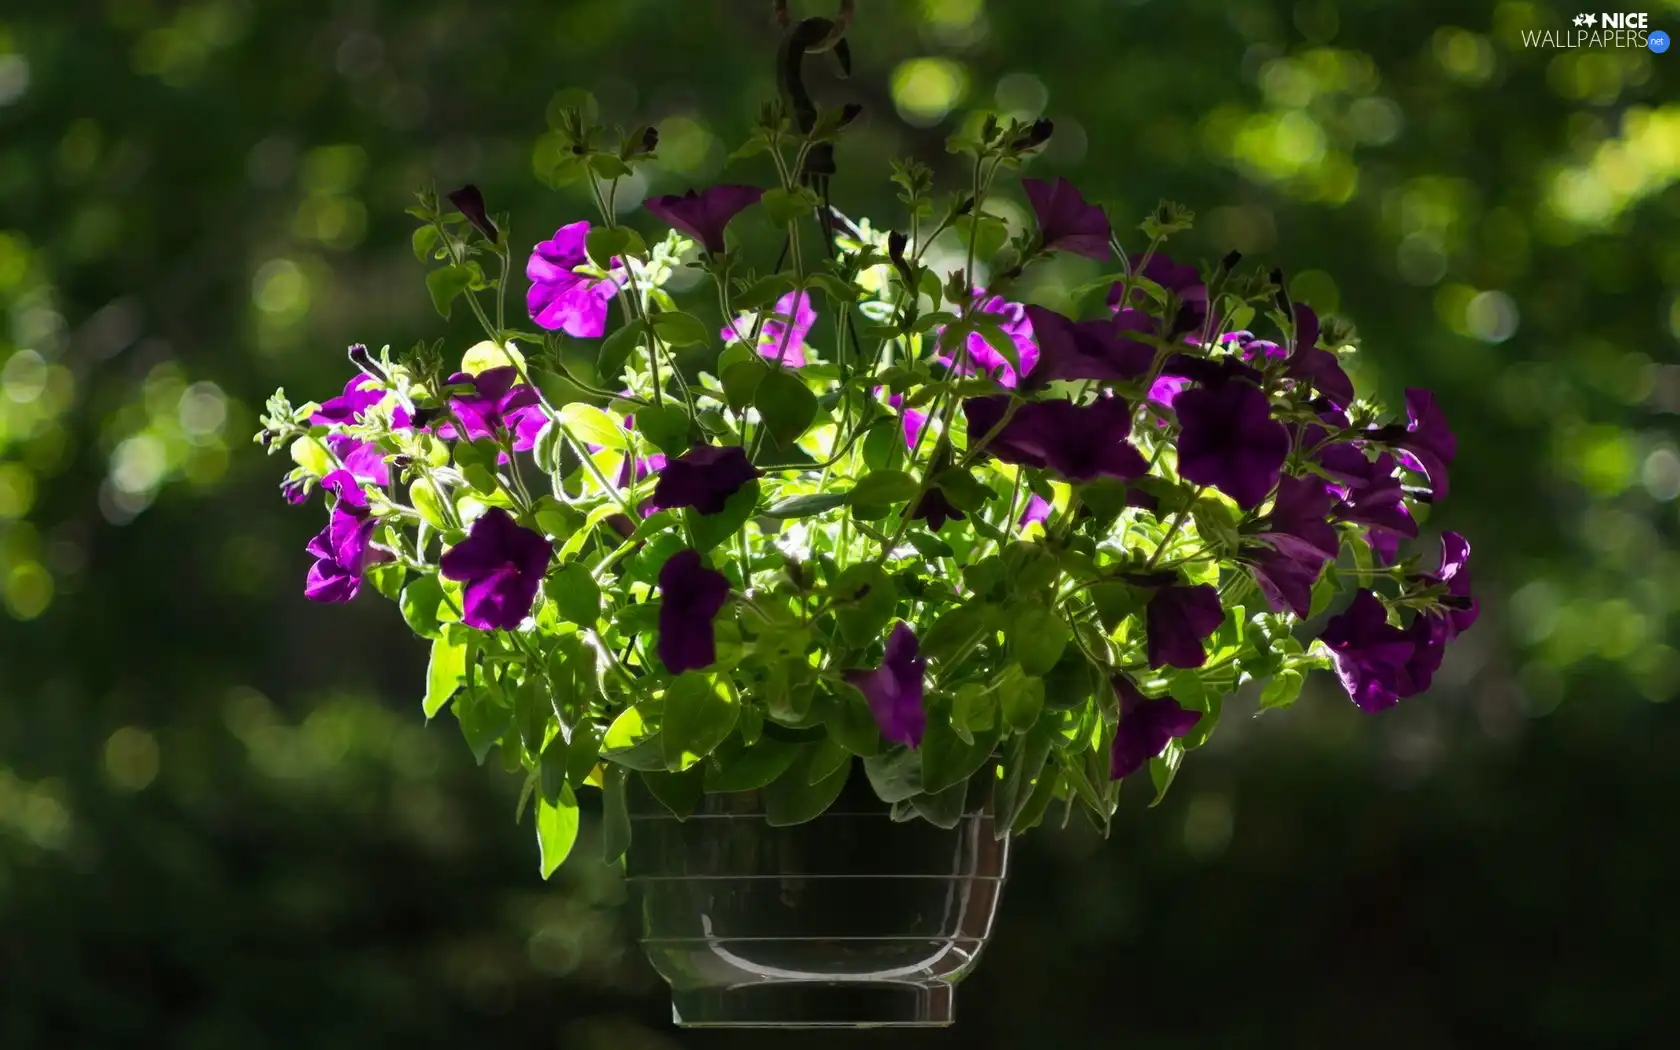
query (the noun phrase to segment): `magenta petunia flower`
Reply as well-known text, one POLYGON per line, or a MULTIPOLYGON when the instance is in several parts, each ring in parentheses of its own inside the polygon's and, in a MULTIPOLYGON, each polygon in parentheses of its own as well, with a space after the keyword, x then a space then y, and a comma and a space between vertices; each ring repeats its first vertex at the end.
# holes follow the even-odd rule
POLYGON ((1025 311, 1038 345, 1038 360, 1029 377, 1035 386, 1054 381, 1133 379, 1148 372, 1154 361, 1154 351, 1150 346, 1126 338, 1115 319, 1076 322, 1043 306, 1027 305, 1025 311))
MULTIPOLYGON (((518 382, 518 369, 511 365, 486 370, 475 375, 457 373, 449 377, 449 385, 472 384, 475 392, 450 397, 450 406, 465 432, 465 440, 491 439, 499 441, 504 433, 512 434, 514 451, 526 451, 533 447, 537 436, 547 419, 536 390, 528 384, 518 382)), ((438 426, 437 435, 449 439, 461 438, 453 424, 443 423, 438 426)))
POLYGON ((921 433, 928 419, 928 413, 919 409, 903 409, 903 395, 891 394, 888 398, 889 406, 900 411, 903 432, 907 449, 914 449, 920 439, 921 433))
POLYGON ((1147 699, 1130 679, 1117 674, 1110 679, 1119 702, 1120 718, 1111 750, 1110 780, 1120 780, 1138 771, 1151 759, 1163 754, 1170 740, 1186 736, 1202 718, 1201 712, 1186 710, 1171 697, 1147 699))
POLYGON ((652 506, 657 509, 692 507, 702 514, 715 514, 722 511, 728 499, 748 481, 762 476, 762 471, 750 463, 745 450, 738 446, 697 445, 666 463, 660 472, 652 495, 652 506))
POLYGON ((1237 357, 1246 362, 1264 361, 1270 359, 1284 359, 1287 355, 1287 351, 1277 343, 1259 338, 1247 330, 1238 330, 1224 334, 1220 340, 1221 345, 1232 351, 1237 357))
POLYGON ((539 533, 522 527, 504 510, 493 506, 474 521, 466 538, 441 555, 440 572, 447 579, 464 582, 463 622, 480 630, 515 630, 529 613, 553 553, 552 543, 539 533))
POLYGON ((1171 585, 1156 588, 1145 608, 1146 650, 1149 665, 1153 670, 1168 665, 1181 668, 1201 667, 1207 658, 1202 642, 1218 630, 1224 619, 1216 588, 1211 585, 1171 585))
POLYGON ((1019 526, 1023 528, 1032 523, 1037 522, 1042 523, 1047 522, 1052 510, 1052 503, 1036 494, 1029 494, 1028 504, 1018 522, 1019 526))
POLYGON ((721 254, 725 249, 724 229, 739 212, 759 202, 765 191, 761 188, 741 185, 717 185, 698 193, 691 189, 682 195, 667 195, 644 200, 644 207, 660 219, 701 244, 708 254, 721 254))
POLYGON ((365 410, 379 403, 387 395, 385 390, 378 388, 377 380, 365 374, 359 373, 347 382, 342 394, 321 404, 320 408, 311 415, 310 422, 317 425, 353 424, 361 422, 365 410))
POLYGON ((1035 214, 1045 251, 1062 251, 1085 256, 1102 262, 1112 259, 1112 251, 1109 243, 1111 230, 1109 221, 1100 207, 1085 200, 1075 187, 1063 177, 1050 182, 1032 178, 1024 178, 1021 183, 1035 214))
POLYGON ((358 479, 379 486, 385 486, 391 482, 385 453, 375 442, 358 440, 346 434, 332 433, 325 437, 326 445, 348 471, 358 479))
MULTIPOLYGON (((1107 397, 1085 406, 1062 400, 1028 402, 1021 407, 986 448, 986 452, 1003 462, 1052 470, 1071 481, 1087 481, 1106 476, 1130 481, 1147 473, 1148 463, 1129 441, 1132 423, 1130 406, 1123 398, 1107 397)), ((962 403, 971 445, 980 442, 1004 417, 1010 398, 1002 395, 967 399, 962 403)))
POLYGON ((585 246, 591 225, 585 220, 560 227, 550 240, 536 244, 527 262, 526 275, 531 284, 527 294, 528 311, 533 321, 544 330, 560 330, 576 338, 598 338, 604 333, 609 302, 618 291, 614 280, 592 278, 576 272, 578 267, 590 262, 585 246))
POLYGON ((345 470, 336 470, 322 479, 321 488, 336 495, 327 527, 310 540, 305 550, 316 559, 306 578, 305 597, 318 602, 349 602, 358 593, 365 569, 371 565, 391 560, 391 554, 372 547, 372 536, 378 524, 369 511, 367 499, 355 477, 345 470))
POLYGON ((714 619, 727 599, 729 585, 727 577, 706 565, 702 556, 696 550, 684 549, 671 556, 661 568, 658 581, 661 598, 658 622, 659 632, 657 647, 659 657, 672 675, 707 668, 716 661, 716 651, 714 619))
POLYGON ((1276 484, 1290 448, 1289 432, 1283 424, 1273 419, 1265 393, 1248 383, 1234 380, 1182 392, 1176 398, 1173 405, 1182 427, 1178 447, 1178 471, 1182 477, 1197 484, 1214 486, 1247 511, 1263 501, 1276 484))
MULTIPOLYGON (((965 338, 966 359, 961 370, 962 375, 981 374, 996 379, 1002 386, 1013 389, 1019 385, 1021 375, 1032 372, 1039 357, 1039 348, 1030 319, 1023 304, 1009 301, 1000 296, 992 296, 984 301, 979 309, 1007 335, 1014 346, 1020 366, 1019 372, 981 335, 972 332, 965 338)), ((948 367, 955 367, 955 353, 943 349, 936 359, 948 367)), ((944 329, 940 327, 933 330, 936 337, 941 337, 944 329)), ((984 296, 984 289, 975 288, 976 298, 984 296)))
POLYGON ((1373 712, 1394 706, 1400 700, 1417 692, 1416 684, 1407 674, 1407 667, 1415 656, 1417 636, 1388 623, 1386 609, 1373 591, 1361 589, 1347 608, 1328 622, 1319 639, 1330 649, 1335 671, 1353 702, 1363 710, 1373 712))
POLYGON ((919 641, 910 626, 901 621, 894 628, 887 641, 882 666, 873 670, 854 670, 845 672, 845 680, 863 694, 884 738, 914 748, 919 746, 926 727, 926 714, 923 704, 926 661, 919 657, 919 641))
MULTIPOLYGON (((793 368, 804 367, 807 363, 807 337, 818 319, 808 292, 789 292, 778 300, 772 314, 762 323, 757 350, 761 356, 793 368)), ((720 332, 720 338, 726 342, 745 342, 752 332, 754 318, 749 314, 743 314, 720 332)))

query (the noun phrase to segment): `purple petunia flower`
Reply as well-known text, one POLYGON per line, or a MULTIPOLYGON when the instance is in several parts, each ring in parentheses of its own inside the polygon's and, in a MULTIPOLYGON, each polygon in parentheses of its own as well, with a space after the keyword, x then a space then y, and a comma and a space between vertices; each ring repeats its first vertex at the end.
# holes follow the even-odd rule
POLYGON ((1178 447, 1178 472, 1185 480, 1219 489, 1248 511, 1265 499, 1277 482, 1291 446, 1287 427, 1273 419, 1267 397, 1258 388, 1243 382, 1231 381, 1185 391, 1177 396, 1173 405, 1182 427, 1178 447))
POLYGON ((1319 640, 1329 648, 1336 673, 1353 702, 1363 710, 1373 712, 1391 707, 1417 691, 1405 671, 1416 650, 1416 636, 1388 623, 1386 609, 1373 591, 1361 589, 1347 608, 1328 622, 1319 640))
POLYGON ((1038 345, 1037 363, 1030 376, 1035 386, 1057 381, 1133 379, 1146 373, 1153 364, 1154 350, 1144 344, 1124 338, 1123 331, 1114 319, 1077 322, 1043 306, 1027 305, 1025 311, 1038 345))
POLYGON ((1247 551, 1244 556, 1271 610, 1278 613, 1287 609, 1304 618, 1310 614, 1311 591, 1325 565, 1339 552, 1339 537, 1327 519, 1334 499, 1326 483, 1317 477, 1281 476, 1272 512, 1261 522, 1262 530, 1255 538, 1265 546, 1247 551))
MULTIPOLYGON (((1182 312, 1188 311, 1187 328, 1181 327, 1181 332, 1199 327, 1206 318, 1208 291, 1195 266, 1177 264, 1168 256, 1158 252, 1151 255, 1140 270, 1134 262, 1131 273, 1150 281, 1178 298, 1182 312)), ((1132 287, 1129 303, 1121 304, 1121 284, 1117 283, 1110 288, 1107 301, 1111 307, 1129 309, 1134 304, 1142 304, 1150 300, 1148 295, 1142 288, 1132 287)))
POLYGON ((1131 680, 1122 675, 1115 675, 1110 680, 1119 702, 1120 717, 1111 751, 1110 780, 1120 780, 1138 771, 1149 760, 1162 754, 1170 740, 1186 736, 1202 718, 1201 712, 1186 710, 1171 697, 1146 699, 1131 680))
POLYGON ((1336 520, 1368 525, 1373 531, 1368 535, 1374 540, 1381 531, 1409 538, 1417 536, 1417 525, 1404 504, 1401 482, 1397 475, 1395 457, 1382 452, 1373 460, 1356 446, 1344 443, 1323 447, 1318 454, 1318 462, 1337 482, 1331 489, 1340 499, 1331 514, 1336 520))
POLYGON ((379 486, 385 486, 391 482, 385 453, 375 442, 356 439, 346 434, 333 433, 326 436, 325 441, 327 446, 347 471, 358 479, 379 486))
POLYGON ((931 531, 940 531, 949 520, 966 520, 966 514, 949 502, 942 489, 933 485, 917 501, 909 513, 909 520, 926 520, 931 531))
POLYGON ((1294 557, 1275 548, 1262 546, 1246 550, 1242 555, 1271 611, 1279 613, 1287 610, 1304 619, 1310 615, 1312 591, 1328 559, 1294 557))
POLYGON ((1019 527, 1024 528, 1028 525, 1035 522, 1042 523, 1047 522, 1052 509, 1052 503, 1036 494, 1029 494, 1029 500, 1026 508, 1018 522, 1019 527))
POLYGON ((1269 359, 1284 359, 1287 355, 1287 351, 1277 343, 1258 338, 1249 330, 1238 330, 1224 334, 1220 340, 1221 344, 1230 349, 1242 360, 1247 362, 1262 361, 1269 359))
POLYGON ((715 514, 722 511, 728 499, 748 481, 762 476, 762 471, 750 463, 745 450, 738 446, 698 445, 669 461, 659 473, 652 497, 652 505, 656 510, 692 507, 702 514, 715 514))
POLYGON ((386 396, 386 391, 378 388, 377 380, 370 376, 359 373, 347 382, 342 394, 323 403, 310 417, 310 423, 318 425, 353 424, 359 423, 365 410, 379 403, 386 396))
POLYGON ((532 282, 527 294, 528 311, 533 321, 544 330, 560 330, 576 338, 598 338, 605 332, 608 303, 618 291, 614 280, 593 278, 576 272, 578 267, 590 262, 585 246, 591 225, 585 220, 560 227, 550 240, 537 244, 527 262, 526 276, 532 282))
POLYGON ((1419 388, 1407 388, 1405 394, 1409 422, 1404 431, 1393 438, 1391 444, 1399 450, 1401 462, 1410 469, 1423 473, 1428 477, 1436 500, 1448 495, 1448 469, 1456 453, 1456 438, 1439 408, 1431 391, 1419 388))
POLYGON ((1448 629, 1447 640, 1451 640, 1474 625, 1479 615, 1479 603, 1471 591, 1471 582, 1468 566, 1471 550, 1467 540, 1460 533, 1449 531, 1442 534, 1442 550, 1438 568, 1433 572, 1419 573, 1419 580, 1427 584, 1446 584, 1448 598, 1456 600, 1457 607, 1447 609, 1444 614, 1448 629))
POLYGON ((301 505, 307 502, 310 491, 306 479, 300 476, 288 476, 280 485, 282 497, 291 505, 301 505))
MULTIPOLYGON (((1031 321, 1023 304, 1009 301, 1000 296, 992 296, 979 306, 980 313, 988 315, 1010 339, 1014 346, 1020 366, 1019 372, 979 333, 970 333, 965 340, 966 357, 961 370, 962 375, 982 374, 995 379, 1006 388, 1017 388, 1022 376, 1034 370, 1040 353, 1031 321)), ((955 367, 955 353, 942 349, 937 360, 948 367, 955 367)), ((943 330, 943 325, 933 330, 942 343, 943 330)), ((984 295, 984 289, 975 288, 976 299, 984 295)))
POLYGON ((1310 384, 1339 408, 1345 408, 1354 401, 1355 393, 1352 382, 1332 351, 1316 348, 1320 327, 1316 314, 1304 304, 1294 304, 1295 340, 1285 370, 1285 375, 1298 381, 1310 384))
POLYGON ((1147 603, 1145 612, 1146 650, 1149 665, 1153 670, 1168 665, 1181 668, 1201 667, 1207 658, 1202 642, 1219 629, 1224 619, 1216 588, 1207 584, 1194 585, 1170 585, 1158 587, 1147 603))
POLYGON ((926 660, 919 658, 919 641, 910 627, 901 621, 894 628, 887 641, 882 665, 874 670, 852 670, 845 673, 845 680, 863 694, 884 738, 914 748, 918 747, 925 731, 926 713, 923 704, 926 660))
POLYGON ((468 221, 492 242, 498 241, 500 232, 489 217, 481 190, 474 184, 468 184, 448 194, 447 198, 468 221))
POLYGON ((499 440, 504 431, 512 434, 514 451, 525 451, 531 449, 547 418, 539 402, 539 395, 532 386, 518 382, 518 369, 511 365, 486 370, 475 375, 456 373, 448 379, 449 384, 472 384, 475 392, 451 397, 450 405, 465 434, 458 434, 455 426, 449 423, 439 424, 438 435, 450 439, 461 437, 469 441, 484 438, 499 440))
POLYGON ((1087 202, 1073 185, 1063 177, 1050 182, 1032 178, 1022 179, 1022 185, 1035 214, 1044 250, 1070 252, 1100 261, 1112 259, 1110 243, 1111 225, 1101 207, 1087 202))
POLYGON ((702 555, 693 549, 684 549, 671 556, 661 568, 658 581, 661 595, 657 649, 660 659, 672 675, 707 668, 716 661, 715 618, 727 599, 730 587, 727 577, 706 565, 702 555))
POLYGON ((466 538, 442 554, 439 564, 442 577, 466 583, 463 596, 463 622, 480 630, 514 630, 528 614, 554 551, 551 542, 540 533, 521 527, 505 510, 492 506, 474 521, 466 538))
POLYGON ((700 243, 708 254, 721 254, 725 249, 724 229, 739 212, 759 202, 765 192, 762 188, 740 185, 717 185, 698 193, 691 189, 682 195, 666 195, 645 200, 643 205, 658 218, 700 243))
POLYGON ((305 550, 317 560, 306 577, 305 594, 311 601, 347 603, 358 593, 365 569, 371 565, 391 560, 390 553, 371 547, 372 536, 378 524, 369 512, 367 499, 355 477, 345 470, 336 470, 322 479, 321 487, 337 497, 330 512, 328 526, 310 540, 305 550))
POLYGON ((908 449, 914 449, 920 439, 921 432, 927 421, 929 414, 918 409, 903 409, 903 396, 899 394, 891 394, 888 398, 889 406, 900 411, 905 442, 908 449))
MULTIPOLYGON (((772 314, 762 323, 757 350, 761 356, 793 368, 805 367, 806 363, 807 337, 818 319, 808 292, 789 292, 778 300, 772 314)), ((750 314, 741 314, 734 323, 720 331, 720 338, 726 342, 745 342, 752 330, 754 320, 750 314)))
MULTIPOLYGON (((1130 406, 1123 398, 1107 397, 1085 406, 1062 400, 1025 402, 985 450, 1002 462, 1051 469, 1070 481, 1089 481, 1102 476, 1131 480, 1147 474, 1148 462, 1129 442, 1132 423, 1130 406)), ((962 404, 971 444, 979 442, 1002 421, 1010 399, 1001 395, 966 399, 962 404)))

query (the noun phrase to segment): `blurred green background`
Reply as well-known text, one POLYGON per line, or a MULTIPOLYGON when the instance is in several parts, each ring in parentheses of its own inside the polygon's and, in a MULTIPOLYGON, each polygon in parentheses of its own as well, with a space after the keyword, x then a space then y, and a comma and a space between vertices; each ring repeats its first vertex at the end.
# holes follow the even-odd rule
MULTIPOLYGON (((515 1046, 618 1049, 790 1045, 774 1035, 673 1033, 660 984, 630 942, 616 876, 595 862, 589 824, 577 860, 543 885, 529 828, 512 824, 516 781, 476 767, 449 719, 425 728, 419 709, 424 650, 383 600, 311 607, 300 591, 320 507, 288 508, 275 492, 283 465, 250 444, 255 408, 277 384, 301 401, 342 387, 347 343, 400 346, 448 332, 457 351, 477 337, 431 313, 402 212, 418 184, 478 182, 525 246, 591 211, 581 187, 550 192, 532 174, 551 98, 567 86, 593 90, 607 122, 658 124, 662 158, 639 191, 668 193, 721 178, 765 183, 763 158, 723 166, 773 82, 769 2, 318 0, 0 0, 0 1046, 10 1050, 515 1046)), ((1524 48, 1523 29, 1569 29, 1577 6, 1470 0, 861 0, 851 82, 822 81, 821 97, 869 107, 840 147, 836 203, 893 222, 885 161, 909 153, 951 172, 944 136, 981 111, 1053 118, 1057 133, 1033 174, 1064 174, 1126 215, 1171 196, 1200 215, 1179 256, 1237 249, 1285 267, 1296 297, 1358 322, 1361 384, 1435 387, 1461 439, 1452 496, 1429 523, 1471 536, 1484 617, 1450 655, 1433 692, 1379 717, 1362 717, 1324 675, 1291 712, 1226 722, 1158 810, 1129 791, 1113 838, 1039 832, 1022 842, 993 948, 959 997, 959 1027, 934 1035, 799 1036, 813 1046, 1299 1047, 1658 1046, 1679 1016, 1680 922, 1672 905, 1680 766, 1677 528, 1680 524, 1680 57, 1646 51, 1524 48)), ((1653 28, 1680 30, 1677 0, 1644 0, 1653 28)))

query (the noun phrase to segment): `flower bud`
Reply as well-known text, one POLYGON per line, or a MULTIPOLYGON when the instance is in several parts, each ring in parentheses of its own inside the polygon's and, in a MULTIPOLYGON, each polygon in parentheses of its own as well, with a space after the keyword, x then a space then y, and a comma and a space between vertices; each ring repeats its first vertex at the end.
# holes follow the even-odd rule
POLYGON ((1242 258, 1242 252, 1234 250, 1225 255, 1221 260, 1220 265, 1220 269, 1222 273, 1228 273, 1234 270, 1240 262, 1242 258))
POLYGON ((362 344, 353 344, 348 348, 347 355, 352 364, 365 374, 382 382, 388 381, 388 377, 384 372, 372 359, 366 346, 362 344))
POLYGON ((863 105, 856 103, 848 103, 842 108, 838 127, 844 128, 857 119, 863 112, 863 105))
POLYGON ((650 126, 643 131, 641 142, 641 152, 646 153, 652 153, 657 149, 659 138, 658 130, 654 127, 650 126))
POLYGON ((459 212, 492 243, 497 243, 500 233, 488 216, 484 199, 478 187, 473 184, 468 184, 446 195, 459 212))
POLYGON ((1033 122, 1014 142, 1013 148, 1020 152, 1037 148, 1045 144, 1052 136, 1054 129, 1053 121, 1041 118, 1033 122))

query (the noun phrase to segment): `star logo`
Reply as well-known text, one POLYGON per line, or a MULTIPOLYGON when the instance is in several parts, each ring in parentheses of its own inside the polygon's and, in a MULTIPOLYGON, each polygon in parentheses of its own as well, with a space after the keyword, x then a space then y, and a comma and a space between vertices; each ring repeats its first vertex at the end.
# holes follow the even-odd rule
POLYGON ((1588 27, 1592 27, 1596 24, 1597 16, 1589 13, 1582 16, 1585 20, 1585 22, 1588 27))
POLYGON ((1574 15, 1573 24, 1578 27, 1582 26, 1586 24, 1586 15, 1582 14, 1579 14, 1575 16, 1574 15))

